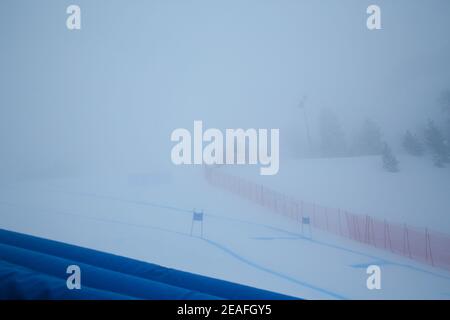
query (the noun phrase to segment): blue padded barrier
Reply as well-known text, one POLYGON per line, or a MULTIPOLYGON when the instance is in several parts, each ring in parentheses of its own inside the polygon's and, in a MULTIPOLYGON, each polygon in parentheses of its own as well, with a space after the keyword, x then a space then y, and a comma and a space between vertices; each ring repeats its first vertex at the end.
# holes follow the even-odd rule
MULTIPOLYGON (((84 286, 104 292, 109 292, 113 295, 133 298, 154 299, 264 299, 268 300, 281 299, 295 299, 291 297, 229 282, 163 267, 158 265, 135 260, 94 250, 14 232, 0 229, 0 259, 7 261, 12 265, 16 265, 53 278, 64 279, 68 276, 65 272, 68 265, 74 264, 79 265, 82 270, 82 282, 84 286)), ((14 275, 20 277, 23 272, 14 275)), ((92 292, 87 299, 94 296, 92 292)), ((2 285, 0 280, 0 289, 2 285)))
POLYGON ((49 299, 96 300, 125 300, 132 299, 132 297, 85 287, 81 290, 68 290, 66 284, 66 280, 50 276, 16 265, 0 260, 0 300, 12 299, 16 300, 23 299, 49 299))

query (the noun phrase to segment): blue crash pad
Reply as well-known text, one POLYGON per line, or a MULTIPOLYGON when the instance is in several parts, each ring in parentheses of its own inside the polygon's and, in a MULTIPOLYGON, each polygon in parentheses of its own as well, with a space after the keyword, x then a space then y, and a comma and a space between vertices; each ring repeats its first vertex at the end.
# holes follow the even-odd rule
POLYGON ((264 300, 295 299, 288 296, 208 277, 202 276, 128 258, 77 246, 24 234, 0 229, 0 299, 159 299, 190 299, 205 300, 209 299, 264 300), (67 275, 66 270, 69 265, 78 265, 82 271, 82 290, 68 290, 66 284, 67 275))

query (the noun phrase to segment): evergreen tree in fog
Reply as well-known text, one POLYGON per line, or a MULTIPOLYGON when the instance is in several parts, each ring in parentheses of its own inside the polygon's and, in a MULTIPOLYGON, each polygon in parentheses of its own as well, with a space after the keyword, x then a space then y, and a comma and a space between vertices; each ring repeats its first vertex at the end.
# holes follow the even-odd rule
POLYGON ((398 161, 392 152, 391 148, 389 147, 387 143, 384 143, 382 151, 382 157, 383 167, 386 171, 391 172, 397 172, 399 171, 398 166, 398 161))
POLYGON ((449 151, 448 147, 447 142, 442 133, 432 120, 430 120, 425 130, 425 138, 427 146, 431 153, 433 158, 434 165, 438 167, 443 167, 445 163, 449 162, 450 158, 449 155, 449 151))
POLYGON ((366 119, 363 124, 361 131, 357 137, 356 144, 356 150, 355 150, 358 155, 380 155, 383 149, 382 137, 380 129, 378 125, 374 121, 370 119, 366 119))
POLYGON ((407 153, 414 156, 419 156, 423 155, 424 151, 423 145, 422 144, 416 135, 410 134, 412 133, 408 130, 405 134, 403 139, 403 143, 402 144, 407 153))
POLYGON ((340 124, 337 116, 333 110, 327 109, 322 109, 319 120, 319 126, 321 142, 321 152, 322 156, 326 157, 345 156, 347 153, 347 147, 345 139, 345 135, 340 124))

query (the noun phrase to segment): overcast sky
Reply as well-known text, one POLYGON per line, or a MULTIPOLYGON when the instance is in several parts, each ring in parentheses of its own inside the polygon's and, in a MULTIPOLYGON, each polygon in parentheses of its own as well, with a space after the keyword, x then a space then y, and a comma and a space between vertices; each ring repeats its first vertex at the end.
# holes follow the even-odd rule
POLYGON ((436 101, 440 91, 450 87, 450 0, 409 1, 355 0, 241 0, 213 1, 209 0, 123 1, 33 1, 1 0, 0 5, 0 141, 3 173, 12 167, 79 166, 85 167, 108 166, 125 169, 170 165, 170 133, 177 127, 192 127, 193 120, 203 120, 206 126, 222 128, 280 128, 280 136, 301 130, 303 123, 297 106, 302 96, 307 95, 307 106, 314 132, 319 110, 324 107, 335 109, 348 135, 355 130, 365 117, 371 117, 381 125, 387 139, 395 140, 406 128, 413 128, 430 117, 440 117, 436 101), (66 7, 74 2, 81 7, 82 31, 69 31, 66 27, 66 7), (369 4, 378 4, 382 11, 382 30, 370 31, 366 28, 366 9, 369 4))

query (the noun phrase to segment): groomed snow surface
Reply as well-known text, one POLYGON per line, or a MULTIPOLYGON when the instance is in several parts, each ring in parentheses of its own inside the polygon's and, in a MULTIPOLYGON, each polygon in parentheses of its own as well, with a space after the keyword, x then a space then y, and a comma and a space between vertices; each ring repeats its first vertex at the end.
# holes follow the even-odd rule
MULTIPOLYGON (((206 183, 201 167, 178 167, 169 174, 140 173, 109 175, 90 175, 72 178, 28 180, 0 185, 0 228, 11 230, 100 250, 191 272, 218 278, 308 299, 450 299, 450 272, 436 268, 368 246, 332 236, 313 229, 311 240, 300 234, 300 226, 259 206, 206 183), (366 266, 373 264, 381 266, 381 290, 368 290, 366 286, 366 266), (200 223, 194 224, 194 235, 190 236, 193 208, 202 209, 205 213, 203 238, 200 237, 200 223)), ((298 197, 303 200, 384 218, 394 222, 405 222, 415 226, 427 226, 446 233, 450 232, 448 191, 450 186, 450 169, 434 169, 426 160, 400 157, 401 172, 394 174, 383 172, 378 158, 369 157, 356 159, 303 160, 291 159, 281 163, 279 175, 272 177, 260 177, 257 168, 220 168, 298 197)))

